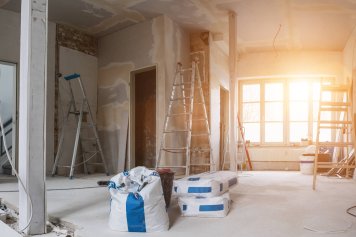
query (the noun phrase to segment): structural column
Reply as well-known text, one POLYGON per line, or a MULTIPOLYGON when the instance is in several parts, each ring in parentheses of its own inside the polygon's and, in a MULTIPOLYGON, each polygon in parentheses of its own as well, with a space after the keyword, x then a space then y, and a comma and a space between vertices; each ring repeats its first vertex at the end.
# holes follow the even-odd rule
POLYGON ((48 5, 47 0, 22 0, 21 9, 20 71, 19 116, 19 175, 23 182, 26 190, 19 184, 19 228, 22 229, 29 225, 24 232, 31 235, 46 233, 46 200, 45 177, 46 131, 46 111, 47 45, 47 25, 48 5))
POLYGON ((236 143, 237 145, 236 136, 236 129, 237 129, 236 125, 237 121, 236 104, 236 81, 237 73, 236 75, 237 47, 237 21, 235 12, 230 11, 228 14, 229 16, 229 58, 230 88, 230 128, 230 143, 229 147, 230 161, 230 170, 236 170, 236 143))

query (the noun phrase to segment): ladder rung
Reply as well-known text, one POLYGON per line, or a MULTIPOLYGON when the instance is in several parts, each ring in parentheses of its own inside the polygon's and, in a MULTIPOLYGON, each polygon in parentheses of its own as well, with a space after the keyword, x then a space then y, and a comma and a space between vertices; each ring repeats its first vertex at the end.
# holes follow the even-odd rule
POLYGON ((356 168, 356 165, 351 165, 340 163, 324 162, 317 162, 317 167, 320 168, 356 168))
POLYGON ((190 84, 192 83, 188 82, 186 83, 177 83, 172 85, 176 87, 179 86, 192 85, 190 84))
POLYGON ((210 166, 213 164, 190 164, 190 166, 210 166))
POLYGON ((166 130, 168 131, 164 131, 164 133, 170 133, 183 132, 188 132, 191 130, 166 130))
POLYGON ((350 102, 320 102, 320 106, 349 106, 351 105, 350 102))
POLYGON ((345 107, 338 107, 340 108, 334 107, 323 107, 325 108, 320 108, 320 111, 328 111, 328 112, 332 111, 330 112, 335 111, 345 111, 345 112, 349 109, 345 107))
POLYGON ((196 121, 206 121, 208 119, 202 118, 198 118, 200 119, 194 118, 191 120, 196 121))
POLYGON ((355 145, 351 142, 319 142, 318 144, 319 146, 330 147, 343 147, 355 145))
POLYGON ((97 150, 93 150, 95 151, 83 151, 83 153, 90 154, 96 154, 100 152, 97 150))
POLYGON ((349 86, 343 85, 323 85, 325 86, 321 86, 321 90, 324 91, 333 91, 344 92, 348 92, 350 88, 349 86))
POLYGON ((319 126, 320 129, 347 129, 347 127, 345 126, 319 126))
POLYGON ((191 148, 191 151, 194 152, 204 152, 209 151, 212 149, 208 148, 191 148))
POLYGON ((329 120, 320 120, 320 124, 352 124, 352 121, 345 121, 329 120))
POLYGON ((185 166, 160 166, 157 168, 188 168, 185 166))
POLYGON ((95 141, 98 139, 96 138, 85 138, 81 137, 80 140, 83 142, 95 141))
POLYGON ((86 163, 86 165, 105 165, 102 163, 86 163))
POLYGON ((194 102, 194 104, 205 104, 202 102, 194 102))

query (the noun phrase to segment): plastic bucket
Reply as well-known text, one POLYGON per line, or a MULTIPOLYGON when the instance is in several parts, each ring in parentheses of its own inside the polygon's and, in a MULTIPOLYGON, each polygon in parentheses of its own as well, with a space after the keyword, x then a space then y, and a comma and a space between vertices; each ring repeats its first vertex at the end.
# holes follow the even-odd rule
POLYGON ((160 169, 158 170, 157 170, 160 176, 163 190, 164 197, 166 205, 166 209, 167 208, 169 207, 172 193, 174 176, 174 172, 169 169, 160 169))
POLYGON ((300 170, 302 174, 310 175, 313 174, 314 170, 314 162, 315 156, 313 155, 303 155, 299 157, 300 159, 300 170))

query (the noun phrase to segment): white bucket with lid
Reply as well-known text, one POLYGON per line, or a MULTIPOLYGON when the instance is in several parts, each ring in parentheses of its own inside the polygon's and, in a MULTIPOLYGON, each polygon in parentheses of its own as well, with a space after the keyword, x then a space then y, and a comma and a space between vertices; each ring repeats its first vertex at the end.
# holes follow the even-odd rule
POLYGON ((314 170, 314 163, 315 155, 313 154, 306 154, 299 157, 300 159, 300 170, 302 174, 310 175, 313 174, 314 170))

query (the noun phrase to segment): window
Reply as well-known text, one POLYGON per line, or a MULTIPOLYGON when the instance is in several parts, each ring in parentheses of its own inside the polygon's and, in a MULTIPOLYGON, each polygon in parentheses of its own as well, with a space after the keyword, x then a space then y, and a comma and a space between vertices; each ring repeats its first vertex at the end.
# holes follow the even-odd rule
MULTIPOLYGON (((256 144, 283 144, 287 145, 291 144, 298 143, 303 139, 311 139, 315 142, 318 116, 320 85, 320 79, 316 78, 298 79, 291 78, 287 79, 246 80, 239 82, 239 86, 240 96, 239 105, 242 123, 245 130, 245 139, 256 144)), ((331 132, 327 130, 322 130, 319 136, 321 141, 331 141, 331 132)), ((331 100, 331 94, 325 94, 323 100, 331 100)), ((330 119, 331 114, 324 114, 324 119, 330 119)), ((323 78, 323 82, 332 80, 323 78)))

